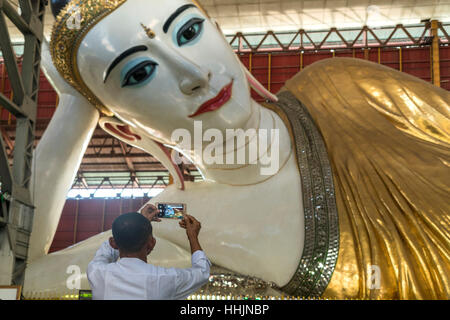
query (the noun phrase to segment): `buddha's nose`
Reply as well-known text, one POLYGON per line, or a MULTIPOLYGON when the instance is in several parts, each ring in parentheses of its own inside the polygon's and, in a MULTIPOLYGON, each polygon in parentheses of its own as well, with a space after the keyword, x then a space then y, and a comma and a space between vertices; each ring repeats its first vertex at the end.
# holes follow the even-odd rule
POLYGON ((152 49, 155 53, 159 54, 161 58, 165 60, 175 74, 178 80, 180 90, 187 95, 193 94, 203 88, 208 88, 211 74, 205 66, 202 67, 187 57, 169 47, 163 43, 158 43, 158 45, 154 45, 152 49))
POLYGON ((189 95, 193 94, 197 91, 208 86, 211 75, 210 72, 201 72, 203 71, 199 68, 193 72, 192 71, 185 75, 181 80, 179 85, 181 90, 184 94, 189 95))

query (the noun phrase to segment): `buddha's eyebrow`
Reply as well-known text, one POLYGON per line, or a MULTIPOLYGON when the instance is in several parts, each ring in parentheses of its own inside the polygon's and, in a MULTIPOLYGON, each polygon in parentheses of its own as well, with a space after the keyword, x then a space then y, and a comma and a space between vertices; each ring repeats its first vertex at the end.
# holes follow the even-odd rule
POLYGON ((183 12, 188 9, 192 7, 197 7, 193 4, 188 4, 180 7, 167 19, 163 26, 163 30, 166 34, 172 22, 183 12))
POLYGON ((104 83, 105 83, 111 71, 123 60, 130 55, 131 55, 137 52, 149 50, 148 49, 145 45, 138 45, 140 46, 135 46, 126 50, 113 60, 112 62, 105 73, 104 79, 104 83))

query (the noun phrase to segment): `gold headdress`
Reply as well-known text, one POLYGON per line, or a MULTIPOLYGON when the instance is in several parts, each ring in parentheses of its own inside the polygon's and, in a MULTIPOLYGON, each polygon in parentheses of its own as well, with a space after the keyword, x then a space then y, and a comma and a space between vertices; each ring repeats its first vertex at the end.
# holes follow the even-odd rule
POLYGON ((83 39, 91 28, 95 26, 97 23, 123 4, 127 0, 71 0, 58 15, 53 27, 51 36, 50 49, 53 62, 56 68, 66 81, 90 101, 94 106, 107 115, 113 115, 87 86, 81 78, 77 63, 77 53, 80 45, 83 39))

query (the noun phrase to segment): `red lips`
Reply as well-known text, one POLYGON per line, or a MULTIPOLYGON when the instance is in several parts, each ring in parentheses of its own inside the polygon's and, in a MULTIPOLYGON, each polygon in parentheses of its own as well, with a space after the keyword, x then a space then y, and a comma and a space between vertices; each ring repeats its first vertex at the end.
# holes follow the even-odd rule
POLYGON ((218 109, 222 106, 227 102, 228 102, 231 97, 232 93, 232 89, 233 81, 232 81, 227 85, 221 89, 217 96, 207 101, 200 106, 196 112, 189 116, 190 118, 195 117, 203 113, 213 111, 218 109))

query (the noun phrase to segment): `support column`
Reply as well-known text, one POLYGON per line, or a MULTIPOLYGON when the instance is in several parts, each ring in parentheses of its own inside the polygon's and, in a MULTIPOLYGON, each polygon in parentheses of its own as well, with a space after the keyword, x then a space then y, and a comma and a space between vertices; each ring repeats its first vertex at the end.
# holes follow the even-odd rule
POLYGON ((23 283, 28 251, 30 234, 32 229, 34 210, 33 187, 31 183, 34 136, 39 84, 41 45, 43 34, 43 19, 45 11, 45 0, 19 1, 21 14, 7 0, 0 0, 0 47, 4 59, 3 72, 5 66, 11 86, 11 94, 9 98, 0 92, 0 101, 4 108, 9 111, 9 120, 13 114, 16 118, 16 136, 13 155, 13 166, 9 169, 6 152, 1 142, 0 159, 3 169, 0 178, 1 187, 0 192, 1 199, 0 212, 0 285, 19 285, 23 283), (24 51, 20 69, 11 41, 6 20, 6 16, 17 27, 24 36, 24 51))
POLYGON ((365 60, 369 60, 369 49, 368 48, 364 48, 364 58, 365 60))
POLYGON ((440 87, 440 73, 439 52, 439 47, 438 26, 438 21, 436 20, 432 20, 431 23, 431 35, 433 38, 431 49, 432 53, 431 55, 432 61, 431 60, 432 68, 432 80, 433 84, 439 87, 440 87))

